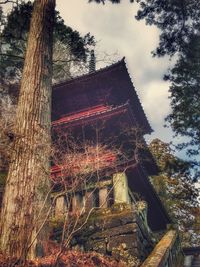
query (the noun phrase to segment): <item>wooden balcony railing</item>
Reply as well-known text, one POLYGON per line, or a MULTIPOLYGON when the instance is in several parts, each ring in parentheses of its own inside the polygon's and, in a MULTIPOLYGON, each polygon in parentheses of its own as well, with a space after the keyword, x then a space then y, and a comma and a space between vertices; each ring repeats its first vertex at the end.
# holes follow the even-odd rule
POLYGON ((143 263, 140 267, 180 267, 184 265, 182 265, 183 255, 181 249, 179 237, 176 231, 174 230, 169 230, 164 236, 158 243, 155 247, 151 254, 148 257, 143 263))

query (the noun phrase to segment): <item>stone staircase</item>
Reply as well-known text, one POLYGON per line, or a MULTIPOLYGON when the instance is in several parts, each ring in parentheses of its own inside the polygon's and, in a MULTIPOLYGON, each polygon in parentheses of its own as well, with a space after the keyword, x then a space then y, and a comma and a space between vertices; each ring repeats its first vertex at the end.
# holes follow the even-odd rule
POLYGON ((195 257, 193 258, 195 259, 193 259, 191 267, 200 267, 200 255, 195 257))

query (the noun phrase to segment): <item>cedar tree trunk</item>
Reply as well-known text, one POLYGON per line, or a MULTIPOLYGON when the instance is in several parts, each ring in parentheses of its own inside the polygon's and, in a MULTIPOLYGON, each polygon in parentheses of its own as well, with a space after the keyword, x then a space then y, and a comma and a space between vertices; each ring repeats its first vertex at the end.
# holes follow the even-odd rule
POLYGON ((15 124, 12 159, 9 168, 1 215, 1 234, 0 243, 2 252, 6 253, 24 261, 27 257, 34 258, 42 243, 45 238, 46 232, 43 226, 50 207, 48 197, 50 188, 49 181, 49 174, 50 170, 49 165, 50 134, 51 96, 52 64, 52 42, 55 0, 35 0, 29 35, 19 99, 15 124))

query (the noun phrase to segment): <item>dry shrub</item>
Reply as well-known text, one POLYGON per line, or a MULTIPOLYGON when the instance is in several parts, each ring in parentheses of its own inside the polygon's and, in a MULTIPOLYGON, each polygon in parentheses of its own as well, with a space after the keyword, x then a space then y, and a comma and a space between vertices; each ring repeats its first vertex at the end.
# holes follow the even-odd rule
MULTIPOLYGON (((102 267, 125 267, 125 266, 122 262, 118 262, 114 260, 111 258, 106 257, 100 254, 94 252, 88 253, 84 253, 79 251, 75 251, 71 250, 64 253, 60 256, 58 260, 56 260, 56 254, 52 254, 46 257, 34 260, 35 261, 27 261, 23 266, 26 267, 97 267, 95 266, 102 267)), ((3 267, 22 267, 22 263, 17 262, 16 259, 11 259, 0 254, 0 266, 3 267)))

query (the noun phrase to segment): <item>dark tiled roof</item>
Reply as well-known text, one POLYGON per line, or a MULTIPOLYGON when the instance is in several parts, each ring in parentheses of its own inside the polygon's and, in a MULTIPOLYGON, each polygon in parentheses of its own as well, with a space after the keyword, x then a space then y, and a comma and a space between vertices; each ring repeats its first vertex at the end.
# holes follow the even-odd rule
POLYGON ((151 127, 147 119, 132 82, 127 70, 124 58, 122 60, 109 66, 91 73, 54 85, 53 89, 53 112, 59 109, 58 116, 52 119, 55 120, 60 119, 65 113, 72 112, 78 112, 78 107, 83 104, 84 100, 83 97, 84 93, 90 95, 91 94, 90 105, 94 98, 95 102, 95 94, 96 96, 100 91, 102 96, 98 96, 97 103, 94 103, 94 105, 104 104, 108 104, 114 106, 118 106, 123 104, 129 101, 131 106, 132 111, 138 124, 144 131, 144 133, 151 133, 152 131, 151 127), (74 110, 65 111, 64 108, 61 108, 65 103, 69 106, 70 105, 66 103, 75 96, 77 97, 76 101, 78 102, 74 104, 74 110), (92 90, 94 95, 93 97, 92 90))

